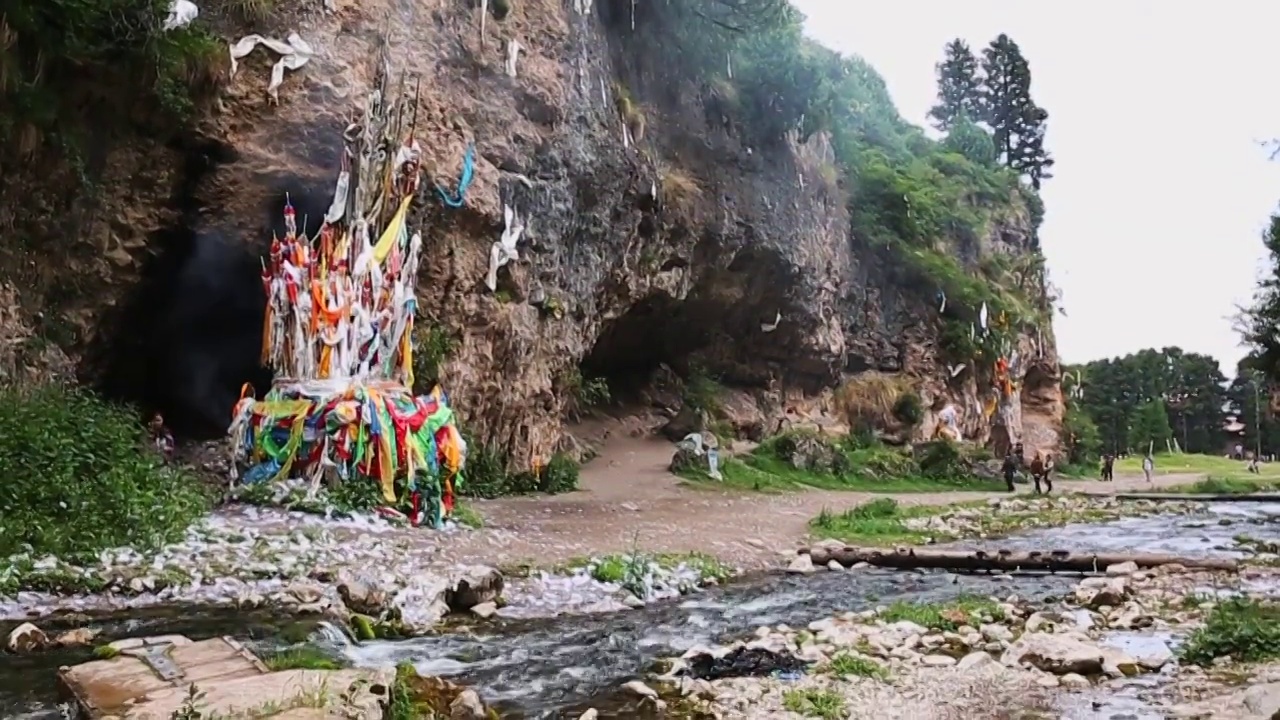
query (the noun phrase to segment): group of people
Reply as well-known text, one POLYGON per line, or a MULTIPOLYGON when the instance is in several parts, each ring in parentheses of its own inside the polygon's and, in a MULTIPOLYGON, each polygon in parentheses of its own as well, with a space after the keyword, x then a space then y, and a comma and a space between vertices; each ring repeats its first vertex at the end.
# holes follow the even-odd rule
MULTIPOLYGON (((1108 453, 1103 456, 1101 463, 1101 480, 1107 482, 1114 481, 1114 464, 1117 457, 1113 454, 1108 453)), ((1154 470, 1154 457, 1148 452, 1144 458, 1142 464, 1142 468, 1145 479, 1148 483, 1152 482, 1154 470)))
POLYGON ((1015 492, 1015 479, 1019 472, 1028 471, 1034 483, 1036 493, 1040 495, 1042 491, 1041 482, 1045 484, 1045 492, 1052 492, 1052 484, 1051 475, 1053 468, 1053 462, 1051 457, 1043 453, 1037 453, 1034 459, 1028 464, 1026 460, 1023 445, 1019 441, 1006 453, 1002 466, 1002 472, 1009 492, 1015 492))

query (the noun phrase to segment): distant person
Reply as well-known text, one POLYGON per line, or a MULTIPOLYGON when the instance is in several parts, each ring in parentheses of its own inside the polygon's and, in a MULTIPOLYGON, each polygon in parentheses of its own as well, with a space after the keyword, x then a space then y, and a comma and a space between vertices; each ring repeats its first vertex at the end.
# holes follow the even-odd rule
POLYGON ((1154 461, 1152 456, 1149 452, 1144 458, 1142 465, 1143 472, 1146 480, 1149 484, 1153 481, 1154 461))
POLYGON ((1259 462, 1256 456, 1249 461, 1247 468, 1248 472, 1255 474, 1260 474, 1259 462))
POLYGON ((1002 466, 1002 472, 1007 485, 1007 489, 1010 493, 1015 491, 1014 479, 1018 469, 1018 465, 1011 450, 1005 456, 1002 466))
POLYGON ((1114 480, 1114 465, 1115 457, 1111 454, 1105 454, 1102 460, 1101 480, 1109 482, 1114 480))

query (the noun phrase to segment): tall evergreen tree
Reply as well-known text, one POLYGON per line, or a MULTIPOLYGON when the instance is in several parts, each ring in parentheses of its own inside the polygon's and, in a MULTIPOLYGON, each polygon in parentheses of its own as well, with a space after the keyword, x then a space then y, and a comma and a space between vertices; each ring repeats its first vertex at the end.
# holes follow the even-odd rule
POLYGON ((1010 167, 1028 177, 1034 189, 1039 190, 1043 180, 1053 178, 1049 171, 1055 162, 1044 144, 1048 114, 1044 109, 1030 103, 1024 110, 1016 133, 1012 157, 1008 159, 1010 167))
POLYGON ((939 130, 948 131, 963 118, 975 121, 982 119, 982 83, 978 73, 978 60, 967 44, 958 38, 947 44, 945 49, 944 60, 936 66, 938 81, 938 103, 930 110, 929 115, 939 130))
POLYGON ((1034 188, 1039 189, 1041 182, 1051 177, 1048 171, 1054 163, 1044 145, 1045 132, 1048 113, 1035 104, 1031 96, 1031 74, 1029 66, 1018 45, 1007 34, 1000 34, 985 50, 982 64, 985 84, 983 95, 985 99, 983 120, 991 127, 998 156, 1003 163, 1029 178, 1034 188))

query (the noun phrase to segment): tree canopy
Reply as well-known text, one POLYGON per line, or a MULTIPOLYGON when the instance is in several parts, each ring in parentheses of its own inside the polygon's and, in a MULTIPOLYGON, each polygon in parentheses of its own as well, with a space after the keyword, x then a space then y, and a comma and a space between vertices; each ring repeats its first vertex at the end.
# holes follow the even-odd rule
POLYGON ((1216 360, 1208 356, 1171 347, 1160 350, 1148 349, 1128 356, 1098 361, 1066 369, 1065 374, 1073 385, 1079 377, 1079 390, 1064 386, 1068 394, 1077 396, 1075 403, 1096 427, 1100 452, 1146 451, 1152 444, 1157 451, 1165 449, 1174 442, 1186 452, 1215 453, 1221 451, 1225 439, 1223 428, 1228 412, 1228 383, 1216 360))

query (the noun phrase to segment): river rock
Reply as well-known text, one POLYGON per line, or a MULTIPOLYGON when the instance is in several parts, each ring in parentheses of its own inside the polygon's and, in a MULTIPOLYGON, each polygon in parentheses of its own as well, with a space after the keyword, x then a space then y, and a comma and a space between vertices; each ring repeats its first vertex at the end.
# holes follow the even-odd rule
POLYGON ((788 573, 799 574, 810 574, 816 571, 814 564, 810 555, 806 553, 797 555, 792 559, 786 570, 788 573))
POLYGON ((1080 689, 1090 687, 1090 683, 1088 679, 1078 674, 1073 673, 1069 673, 1062 676, 1058 681, 1062 687, 1073 689, 1080 689))
POLYGON ((925 655, 921 661, 924 666, 937 668, 954 666, 958 663, 955 658, 945 655, 925 655))
POLYGON ((658 699, 658 693, 653 689, 641 681, 633 680, 622 685, 623 689, 641 698, 654 699, 658 699))
POLYGON ((1012 642, 1014 635, 1012 631, 1004 625, 992 623, 980 625, 979 631, 983 637, 990 641, 1001 642, 1012 642))
POLYGON ((496 603, 492 602, 485 602, 473 606, 470 610, 471 612, 481 618, 485 618, 486 619, 492 617, 498 610, 496 603))
POLYGON ((1129 602, 1123 607, 1113 612, 1108 619, 1108 625, 1114 629, 1132 630, 1150 627, 1154 622, 1154 618, 1150 615, 1137 603, 1129 602))
POLYGON ((489 715, 477 692, 469 688, 461 691, 454 699, 450 705, 450 720, 487 720, 489 715))
POLYGON ((1108 565, 1105 570, 1106 575, 1110 577, 1118 577, 1131 575, 1139 570, 1138 565, 1132 561, 1125 561, 1125 562, 1108 565))
POLYGON ((400 590, 391 600, 391 615, 398 619, 404 628, 413 634, 422 634, 433 628, 450 610, 445 598, 450 585, 449 579, 438 576, 425 574, 412 577, 408 586, 400 590))
POLYGON ((345 605, 354 612, 375 617, 379 616, 388 609, 388 593, 378 585, 376 581, 368 577, 351 574, 344 574, 339 577, 337 589, 345 605))
POLYGON ((590 708, 579 716, 578 720, 597 720, 599 716, 598 711, 594 708, 590 708))
POLYGON ((8 634, 5 647, 10 653, 22 654, 35 652, 45 648, 49 645, 49 640, 46 634, 32 623, 23 623, 8 634))
POLYGON ((447 607, 456 612, 464 612, 482 603, 496 602, 504 589, 504 579, 500 571, 492 567, 481 565, 473 565, 462 570, 453 577, 446 597, 447 607))
POLYGON ((1107 578, 1086 578, 1075 589, 1073 593, 1074 600, 1080 605, 1095 610, 1104 606, 1117 607, 1123 604, 1130 591, 1125 577, 1109 577, 1107 578))
POLYGON ((1026 663, 1040 670, 1058 675, 1073 673, 1083 675, 1097 674, 1103 670, 1104 654, 1102 649, 1092 644, 1085 638, 1074 633, 1055 634, 1027 632, 1007 649, 1001 660, 1004 665, 1016 666, 1026 663))
POLYGON ((61 647, 76 647, 85 646, 92 643, 98 632, 90 628, 86 628, 82 627, 73 629, 60 634, 54 640, 54 644, 61 647))
POLYGON ((979 670, 989 666, 995 664, 995 660, 990 654, 981 651, 977 651, 965 655, 957 664, 957 668, 962 671, 969 670, 979 670))

